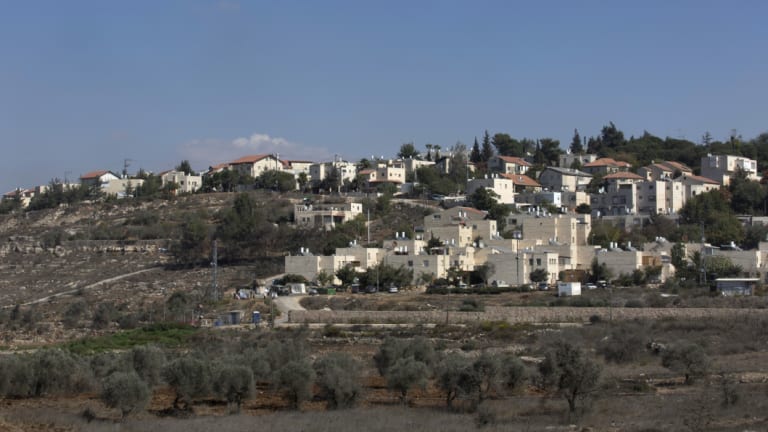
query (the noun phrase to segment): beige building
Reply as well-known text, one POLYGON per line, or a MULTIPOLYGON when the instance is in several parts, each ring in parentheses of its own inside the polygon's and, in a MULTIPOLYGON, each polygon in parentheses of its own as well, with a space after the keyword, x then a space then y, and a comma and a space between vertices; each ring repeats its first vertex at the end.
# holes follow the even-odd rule
POLYGON ((134 190, 138 187, 144 184, 144 179, 126 178, 121 179, 115 179, 109 180, 106 184, 102 184, 101 191, 107 195, 113 195, 119 198, 133 197, 135 195, 134 190))
POLYGON ((539 176, 538 181, 545 190, 554 191, 569 192, 574 191, 584 191, 587 187, 592 179, 592 175, 585 172, 569 168, 547 167, 539 176))
POLYGON ((298 204, 294 205, 294 221, 298 226, 307 227, 323 227, 327 229, 333 228, 336 224, 340 224, 349 221, 362 214, 363 209, 362 203, 348 202, 344 203, 332 203, 298 204))
POLYGON ((593 154, 585 154, 587 153, 577 154, 571 153, 569 149, 565 153, 560 155, 558 163, 560 168, 572 168, 577 161, 579 167, 597 160, 597 155, 593 154))
POLYGON ((739 171, 746 173, 748 179, 758 181, 760 178, 757 171, 757 162, 758 161, 740 156, 726 155, 714 155, 710 154, 701 158, 701 176, 717 181, 720 184, 725 186, 729 184, 731 178, 739 171))
POLYGON ((80 176, 80 181, 83 186, 90 187, 104 188, 111 181, 120 179, 120 177, 110 171, 106 170, 96 170, 98 171, 93 171, 80 176))
POLYGON ((167 185, 172 183, 178 185, 177 193, 193 193, 200 189, 202 185, 202 177, 198 175, 187 174, 180 171, 173 170, 160 173, 159 176, 161 180, 161 184, 164 188, 167 185))
POLYGON ((354 181, 358 173, 356 163, 345 161, 340 159, 329 162, 315 163, 309 167, 309 175, 313 185, 317 186, 330 175, 334 168, 337 170, 339 176, 340 184, 354 181))
POLYGON ((624 161, 618 161, 611 158, 599 158, 582 166, 581 170, 592 175, 605 175, 629 170, 632 165, 624 161))
POLYGON ((471 195, 479 189, 486 189, 491 191, 498 195, 496 199, 498 203, 507 204, 515 204, 515 183, 511 180, 505 177, 499 176, 493 173, 490 177, 486 176, 486 178, 469 180, 467 187, 467 196, 471 195))
POLYGON ((675 161, 665 161, 657 163, 652 163, 649 165, 638 169, 638 175, 650 181, 659 180, 670 180, 683 175, 692 175, 693 173, 692 169, 685 164, 675 161))
POLYGON ((284 168, 282 163, 276 156, 269 154, 256 154, 242 157, 230 163, 228 168, 236 171, 241 175, 247 175, 256 178, 267 171, 280 171, 284 168))
POLYGON ((406 177, 405 164, 400 160, 389 160, 387 161, 381 161, 377 162, 375 168, 366 169, 359 172, 365 182, 370 186, 374 186, 378 184, 385 183, 404 184, 406 177))
POLYGON ((504 156, 500 155, 495 155, 488 160, 488 170, 494 172, 508 174, 525 174, 531 166, 530 163, 519 157, 504 156))

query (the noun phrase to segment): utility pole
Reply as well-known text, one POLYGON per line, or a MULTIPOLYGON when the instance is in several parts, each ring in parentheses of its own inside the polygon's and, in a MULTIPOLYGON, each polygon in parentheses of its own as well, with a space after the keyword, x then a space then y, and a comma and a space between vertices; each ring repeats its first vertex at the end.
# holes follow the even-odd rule
POLYGON ((212 296, 214 301, 217 301, 219 298, 218 292, 217 277, 217 240, 213 240, 213 249, 212 253, 213 257, 211 265, 213 269, 212 274, 212 296))
POLYGON ((130 166, 130 162, 132 162, 132 159, 125 158, 124 161, 123 174, 123 178, 127 178, 128 176, 128 167, 130 166))
POLYGON ((369 245, 371 241, 370 224, 370 208, 368 208, 367 211, 367 242, 369 245))

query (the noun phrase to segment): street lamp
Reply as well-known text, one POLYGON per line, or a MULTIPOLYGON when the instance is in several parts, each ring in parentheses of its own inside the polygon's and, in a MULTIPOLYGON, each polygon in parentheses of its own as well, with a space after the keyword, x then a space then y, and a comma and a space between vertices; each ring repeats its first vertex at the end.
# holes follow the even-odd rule
POLYGON ((522 237, 522 232, 518 230, 513 232, 513 237, 516 241, 516 259, 517 273, 516 271, 517 279, 517 286, 519 287, 521 286, 520 277, 520 257, 519 242, 522 237))

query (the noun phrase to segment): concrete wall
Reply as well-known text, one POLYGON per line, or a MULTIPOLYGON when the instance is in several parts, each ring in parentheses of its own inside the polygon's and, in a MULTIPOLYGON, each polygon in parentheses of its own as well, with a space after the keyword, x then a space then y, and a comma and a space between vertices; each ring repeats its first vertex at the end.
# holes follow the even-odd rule
POLYGON ((563 307, 486 307, 485 312, 429 311, 324 311, 319 310, 307 311, 290 311, 288 315, 290 323, 348 323, 355 324, 378 323, 405 323, 414 324, 437 323, 478 323, 492 321, 505 321, 511 323, 535 323, 588 322, 591 316, 598 316, 605 320, 611 319, 622 320, 639 319, 694 318, 698 319, 755 316, 768 317, 768 309, 681 308, 603 308, 587 307, 583 308, 563 307))

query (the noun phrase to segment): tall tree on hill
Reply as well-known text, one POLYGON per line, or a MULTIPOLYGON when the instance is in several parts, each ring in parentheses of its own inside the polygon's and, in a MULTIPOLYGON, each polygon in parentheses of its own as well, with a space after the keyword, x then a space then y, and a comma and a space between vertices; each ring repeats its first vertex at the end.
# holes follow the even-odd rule
POLYGON ((470 155, 470 161, 474 163, 478 163, 482 161, 479 144, 476 137, 475 137, 473 146, 470 155))
POLYGON ((403 143, 401 146, 399 151, 397 155, 398 157, 403 159, 412 158, 417 158, 420 156, 420 152, 417 150, 412 142, 407 143, 403 143))
POLYGON ((601 131, 601 137, 600 139, 604 148, 609 149, 616 149, 626 143, 623 132, 617 129, 613 122, 609 122, 609 124, 603 127, 601 131))
POLYGON ((179 165, 175 166, 176 171, 184 172, 187 176, 194 172, 193 171, 191 167, 190 162, 187 160, 182 160, 179 165))
POLYGON ((570 150, 572 154, 582 154, 584 151, 584 149, 581 138, 577 129, 574 129, 574 133, 571 144, 570 145, 570 150))
POLYGON ((520 157, 524 155, 524 148, 521 142, 513 138, 509 134, 503 133, 498 133, 493 136, 492 141, 493 146, 497 149, 499 155, 520 157))
POLYGON ((494 148, 489 134, 487 130, 485 130, 482 141, 481 155, 482 161, 486 162, 494 156, 495 154, 494 148))
POLYGON ((560 148, 560 144, 559 140, 548 138, 543 138, 539 140, 539 145, 538 149, 541 153, 543 157, 545 164, 550 165, 556 165, 560 155, 563 152, 560 148))

